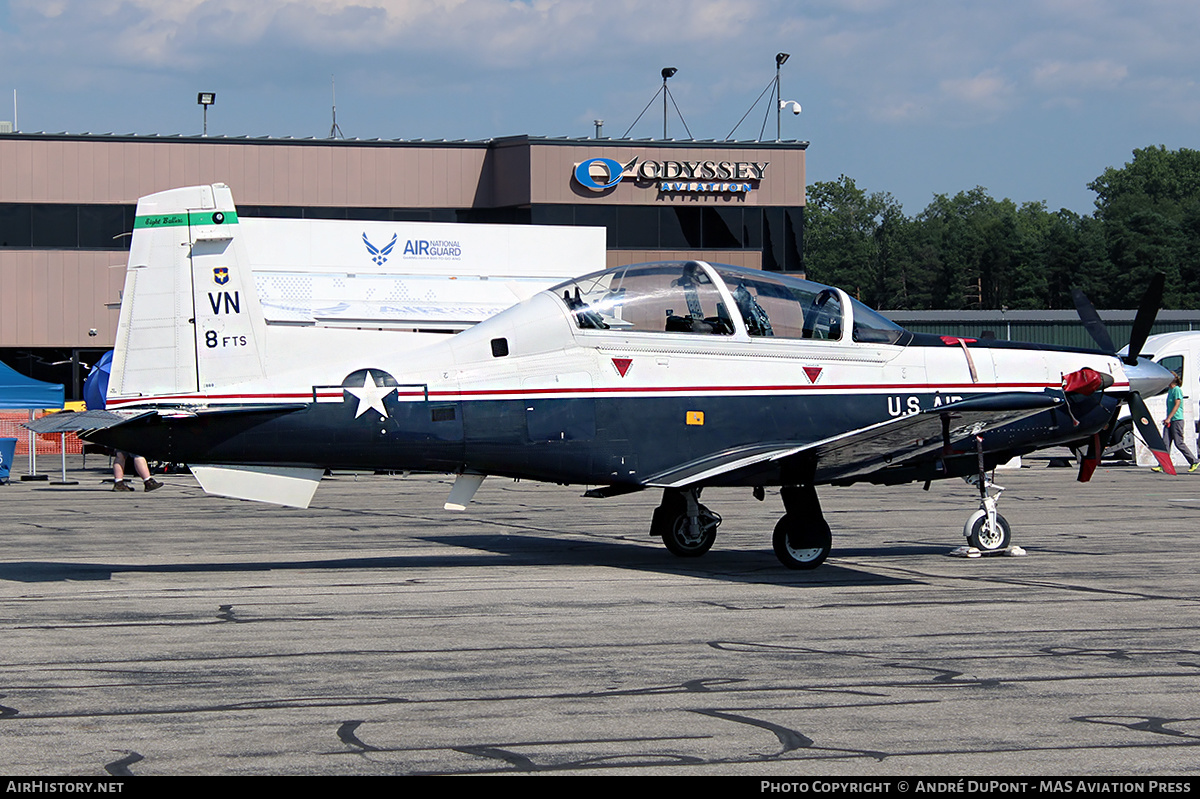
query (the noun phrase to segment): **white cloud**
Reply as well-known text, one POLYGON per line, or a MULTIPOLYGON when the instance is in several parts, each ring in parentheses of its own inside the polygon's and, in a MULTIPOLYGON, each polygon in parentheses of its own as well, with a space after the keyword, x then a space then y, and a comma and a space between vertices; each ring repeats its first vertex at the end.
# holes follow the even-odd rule
POLYGON ((1125 65, 1106 59, 1096 59, 1087 61, 1071 62, 1058 60, 1040 63, 1033 68, 1031 76, 1034 85, 1040 88, 1053 91, 1107 89, 1115 88, 1128 77, 1129 71, 1125 65))
POLYGON ((972 77, 939 81, 939 88, 946 97, 979 109, 994 111, 1002 109, 1010 103, 1014 92, 1014 85, 995 70, 990 70, 972 77))
MULTIPOLYGON (((1037 106, 1086 108, 1103 94, 1119 93, 1132 104, 1141 103, 1136 90, 1152 81, 1186 81, 1200 70, 1200 17, 1188 0, 1150 0, 1135 7, 1115 0, 1016 0, 1003 4, 931 0, 917 4, 884 0, 675 0, 267 0, 12 0, 5 28, 0 30, 0 68, 27 83, 73 91, 187 82, 214 76, 243 92, 301 91, 337 72, 339 97, 357 82, 379 98, 420 97, 460 106, 490 102, 489 113, 512 116, 515 131, 556 102, 569 101, 563 119, 573 119, 585 105, 623 129, 658 86, 657 69, 668 64, 681 69, 671 86, 690 122, 698 112, 714 122, 692 126, 699 136, 722 136, 772 76, 775 51, 793 54, 783 73, 786 94, 805 104, 804 126, 823 107, 843 121, 896 125, 989 123, 1037 106)), ((1163 94, 1158 102, 1193 108, 1192 94, 1183 87, 1163 94)))

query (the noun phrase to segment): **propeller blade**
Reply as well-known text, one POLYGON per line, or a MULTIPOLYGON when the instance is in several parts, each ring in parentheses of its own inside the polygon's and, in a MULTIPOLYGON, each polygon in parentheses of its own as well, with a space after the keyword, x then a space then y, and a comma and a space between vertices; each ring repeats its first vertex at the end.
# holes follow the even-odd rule
POLYGON ((1135 318, 1128 347, 1129 355, 1124 359, 1127 364, 1135 364, 1143 346, 1150 333, 1161 305, 1165 282, 1165 276, 1161 273, 1155 273, 1151 280, 1135 318))
POLYGON ((1152 452, 1165 473, 1175 475, 1176 471, 1167 451, 1161 434, 1155 421, 1150 414, 1140 395, 1136 392, 1132 392, 1128 399, 1133 420, 1147 446, 1152 452))
POLYGON ((1072 295, 1078 313, 1087 331, 1103 352, 1110 354, 1116 353, 1116 349, 1106 327, 1097 312, 1094 306, 1084 293, 1078 289, 1072 289, 1072 295))
POLYGON ((1078 482, 1089 482, 1099 464, 1102 449, 1100 443, 1100 437, 1098 433, 1093 435, 1089 442, 1088 448, 1085 456, 1080 459, 1079 466, 1079 470, 1077 478, 1078 482))

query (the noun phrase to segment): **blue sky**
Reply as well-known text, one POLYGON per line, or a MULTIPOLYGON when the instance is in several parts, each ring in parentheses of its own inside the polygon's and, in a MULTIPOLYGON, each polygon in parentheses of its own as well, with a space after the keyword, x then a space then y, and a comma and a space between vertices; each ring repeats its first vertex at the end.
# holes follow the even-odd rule
MULTIPOLYGON (((773 77, 775 52, 792 54, 782 71, 783 98, 802 103, 802 115, 784 114, 783 138, 808 140, 809 183, 848 175, 868 191, 889 191, 915 216, 939 193, 952 194, 981 185, 994 197, 1091 213, 1095 196, 1085 186, 1107 167, 1129 162, 1134 147, 1195 147, 1200 123, 1200 7, 1190 0, 1009 0, 1005 3, 964 0, 522 0, 0 0, 0 119, 11 119, 11 92, 18 91, 17 125, 24 131, 162 134, 200 133, 199 90, 218 92, 208 120, 210 135, 325 137, 330 130, 331 76, 336 78, 338 121, 346 137, 480 139, 506 135, 590 136, 599 117, 608 136, 622 135, 661 86, 661 67, 679 68, 669 87, 695 138, 723 140, 773 77)), ((634 137, 661 136, 661 106, 654 107, 631 132, 634 137)), ((734 138, 757 139, 766 110, 763 100, 738 129, 734 138)), ((672 110, 670 136, 685 136, 672 110)), ((775 138, 772 114, 765 138, 775 138)))

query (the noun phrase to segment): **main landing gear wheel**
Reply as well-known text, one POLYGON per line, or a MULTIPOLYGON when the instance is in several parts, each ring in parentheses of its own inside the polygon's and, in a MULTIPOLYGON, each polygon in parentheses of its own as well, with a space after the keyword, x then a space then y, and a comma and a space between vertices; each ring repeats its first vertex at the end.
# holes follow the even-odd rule
POLYGON ((718 527, 722 520, 719 515, 698 502, 700 489, 665 489, 662 502, 653 513, 650 531, 651 535, 661 537, 670 553, 680 557, 697 557, 706 553, 714 544, 718 527))
POLYGON ((974 547, 983 552, 993 552, 1006 549, 1010 546, 1011 534, 1010 526, 1004 517, 997 513, 995 515, 995 525, 989 525, 986 511, 982 509, 977 511, 968 518, 964 530, 969 546, 974 547))
POLYGON ((777 557, 784 566, 791 569, 807 570, 815 568, 825 561, 831 550, 832 537, 830 528, 823 518, 807 521, 786 513, 775 526, 773 537, 773 548, 777 557))
POLYGON ((1132 424, 1129 420, 1119 424, 1113 436, 1110 448, 1113 455, 1121 460, 1130 461, 1135 460, 1135 441, 1132 424))
POLYGON ((671 520, 670 527, 662 535, 665 546, 673 554, 680 557, 697 557, 706 553, 713 545, 721 518, 704 506, 700 504, 698 517, 694 521, 685 513, 676 516, 671 520))

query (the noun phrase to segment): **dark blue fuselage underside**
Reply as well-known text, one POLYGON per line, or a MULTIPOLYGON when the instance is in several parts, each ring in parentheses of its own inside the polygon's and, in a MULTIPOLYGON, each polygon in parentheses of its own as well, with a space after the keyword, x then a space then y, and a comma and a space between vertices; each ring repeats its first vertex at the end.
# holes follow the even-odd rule
MULTIPOLYGON (((477 473, 586 485, 636 485, 682 465, 749 447, 798 447, 885 421, 912 408, 887 394, 852 394, 674 397, 587 396, 568 398, 413 402, 385 399, 386 419, 372 409, 355 419, 357 401, 348 394, 342 403, 315 403, 296 410, 251 410, 166 419, 153 415, 90 434, 90 439, 157 460, 198 464, 309 466, 325 468, 477 473)), ((1119 400, 1097 395, 1063 409, 1048 410, 982 434, 989 465, 1039 448, 1078 441, 1106 427, 1119 400)), ((965 466, 947 469, 945 453, 894 466, 891 474, 860 477, 877 482, 905 482, 971 473, 977 468, 974 441, 952 442, 965 466)), ((705 485, 769 485, 811 482, 776 463, 751 471, 702 480, 705 485)), ((941 394, 914 394, 925 411, 944 404, 941 394)))

